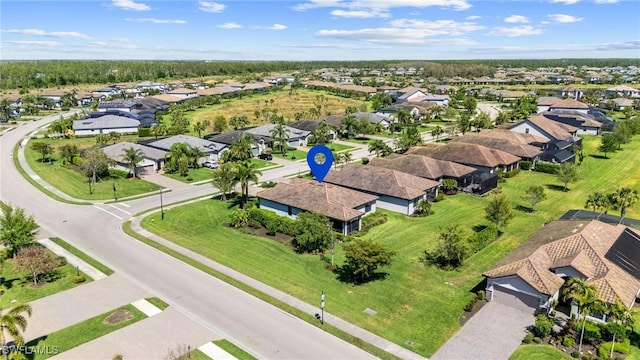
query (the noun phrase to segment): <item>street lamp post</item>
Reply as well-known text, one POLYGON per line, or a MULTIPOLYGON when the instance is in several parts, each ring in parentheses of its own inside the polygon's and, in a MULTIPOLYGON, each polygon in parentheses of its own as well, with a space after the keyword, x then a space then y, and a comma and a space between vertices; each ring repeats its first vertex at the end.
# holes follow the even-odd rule
POLYGON ((113 183, 113 190, 114 196, 114 200, 116 203, 118 199, 117 198, 117 194, 116 190, 117 192, 116 186, 114 181, 113 183))
POLYGON ((324 324, 324 315, 325 299, 325 295, 324 291, 322 291, 321 296, 321 301, 320 305, 321 311, 321 320, 320 318, 321 324, 324 324))
POLYGON ((160 199, 161 215, 161 220, 164 220, 164 213, 163 202, 162 193, 162 189, 161 187, 159 191, 160 193, 160 199))

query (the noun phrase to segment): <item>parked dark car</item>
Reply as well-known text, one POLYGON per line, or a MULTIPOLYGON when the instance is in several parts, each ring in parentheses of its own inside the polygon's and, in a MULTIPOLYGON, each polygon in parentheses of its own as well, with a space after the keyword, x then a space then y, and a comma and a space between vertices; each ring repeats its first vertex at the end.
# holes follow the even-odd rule
POLYGON ((208 168, 213 169, 217 169, 219 166, 220 165, 216 162, 210 161, 206 161, 202 163, 202 166, 208 168))
POLYGON ((263 153, 258 156, 258 158, 264 160, 272 160, 273 158, 272 154, 268 153, 263 153))

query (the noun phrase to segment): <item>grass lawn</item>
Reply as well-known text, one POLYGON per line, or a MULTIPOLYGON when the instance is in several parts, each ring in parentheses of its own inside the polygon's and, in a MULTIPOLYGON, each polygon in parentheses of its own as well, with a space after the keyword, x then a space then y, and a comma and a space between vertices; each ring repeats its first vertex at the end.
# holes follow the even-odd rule
POLYGON ((163 175, 173 179, 187 183, 191 183, 196 182, 207 180, 211 180, 212 174, 213 169, 211 169, 204 167, 200 167, 196 169, 190 168, 187 176, 182 176, 178 173, 164 173, 163 175))
MULTIPOLYGON (((124 327, 146 318, 144 314, 131 305, 126 305, 118 309, 105 313, 52 333, 33 340, 27 343, 26 346, 31 347, 37 347, 41 349, 57 347, 58 351, 61 353, 93 340, 124 327), (111 325, 103 322, 106 318, 117 310, 125 310, 134 315, 131 319, 111 325)), ((29 359, 37 360, 49 358, 52 354, 39 354, 36 350, 33 355, 27 355, 29 359)), ((112 357, 112 354, 107 355, 112 357)))
MULTIPOLYGON (((33 283, 14 271, 13 260, 9 259, 4 261, 1 271, 2 279, 2 285, 6 291, 0 298, 0 308, 5 308, 11 305, 14 300, 18 303, 26 303, 44 297, 69 289, 73 288, 80 285, 74 283, 73 279, 77 272, 76 268, 70 264, 63 265, 57 269, 57 278, 54 280, 35 287, 32 286, 33 283)), ((80 272, 86 279, 85 283, 93 281, 90 277, 85 274, 80 272)))
MULTIPOLYGON (((95 138, 78 138, 76 139, 48 139, 30 140, 24 151, 26 159, 29 165, 34 172, 49 184, 70 196, 80 199, 91 200, 110 200, 114 198, 113 189, 113 183, 116 187, 118 199, 138 195, 158 190, 160 186, 140 179, 126 178, 114 175, 100 181, 95 185, 93 194, 89 194, 89 179, 83 174, 62 165, 56 149, 65 144, 76 144, 80 149, 95 145, 95 138), (41 155, 30 148, 30 145, 35 141, 43 141, 51 144, 54 149, 53 153, 50 157, 53 162, 41 162, 41 155)), ((122 141, 127 140, 123 136, 122 141)), ((133 138, 137 139, 137 135, 133 138)))
POLYGON ((508 360, 568 360, 573 358, 554 347, 550 345, 521 345, 511 356, 508 360))
POLYGON ((342 152, 349 151, 355 149, 355 147, 350 146, 342 144, 333 143, 329 143, 325 145, 331 150, 335 152, 342 152))
POLYGON ((281 152, 275 152, 277 151, 272 152, 272 156, 280 158, 282 159, 296 161, 306 159, 307 153, 308 152, 301 150, 297 149, 295 150, 290 150, 285 153, 287 154, 283 156, 281 152))
POLYGON ((256 358, 242 349, 225 339, 213 341, 213 343, 228 353, 232 355, 239 360, 256 360, 256 358))
MULTIPOLYGON (((347 139, 343 139, 344 141, 351 142, 359 144, 363 144, 368 145, 373 139, 366 137, 368 138, 359 138, 351 137, 347 139)), ((383 136, 385 135, 378 134, 378 135, 383 136)))
MULTIPOLYGON (((249 161, 257 165, 258 169, 268 168, 272 168, 283 167, 277 163, 271 162, 257 158, 253 158, 249 161)), ((305 157, 306 159, 306 155, 305 153, 305 157)))
MULTIPOLYGON (((167 210, 164 222, 159 221, 159 214, 150 215, 141 222, 143 227, 166 238, 310 303, 315 305, 319 292, 324 290, 327 295, 327 311, 425 356, 429 356, 459 329, 458 319, 471 295, 471 290, 482 281, 482 274, 547 222, 555 219, 569 209, 582 208, 589 194, 597 190, 609 190, 622 185, 639 188, 640 168, 628 158, 640 150, 640 137, 636 137, 622 152, 612 154, 610 160, 590 157, 599 143, 599 138, 585 137, 584 146, 587 157, 581 168, 582 180, 570 185, 570 192, 558 191, 552 186, 546 190, 547 199, 537 205, 537 214, 521 212, 504 228, 501 238, 469 258, 462 267, 454 271, 445 271, 426 266, 420 261, 425 250, 434 247, 440 226, 457 223, 469 228, 486 223, 483 210, 490 198, 463 194, 446 197, 444 201, 433 204, 434 215, 423 218, 412 218, 388 212, 389 222, 372 229, 366 236, 399 252, 390 268, 383 269, 390 274, 386 279, 357 286, 339 282, 334 274, 325 270, 318 256, 297 254, 275 241, 242 233, 224 226, 230 211, 225 203, 215 200, 203 201, 167 210), (367 307, 378 311, 377 316, 371 316, 363 312, 367 307), (406 345, 407 340, 413 342, 412 346, 406 345)), ((532 185, 560 185, 554 175, 526 171, 500 185, 501 191, 512 201, 513 207, 527 204, 520 197, 523 191, 532 185)), ((627 217, 640 218, 639 205, 627 210, 627 217)), ((336 246, 336 263, 341 264, 343 260, 341 248, 336 246)))
POLYGON ((169 305, 164 301, 161 299, 157 297, 152 297, 144 299, 146 300, 161 310, 163 310, 170 306, 169 305))
POLYGON ((106 275, 109 275, 113 274, 113 270, 101 263, 87 255, 83 252, 69 244, 60 238, 55 237, 50 240, 60 246, 87 263, 92 266, 106 275))

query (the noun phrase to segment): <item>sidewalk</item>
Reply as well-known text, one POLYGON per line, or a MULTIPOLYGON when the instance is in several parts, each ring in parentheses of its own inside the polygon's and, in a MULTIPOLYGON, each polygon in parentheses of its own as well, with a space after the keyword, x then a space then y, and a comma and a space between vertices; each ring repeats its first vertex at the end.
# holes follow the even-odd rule
POLYGON ((47 247, 50 250, 57 255, 65 257, 68 263, 74 265, 81 271, 96 281, 107 277, 107 275, 101 272, 81 259, 71 253, 58 245, 51 240, 47 238, 37 241, 47 247))
MULTIPOLYGON (((143 216, 132 219, 131 225, 132 230, 140 234, 174 250, 239 281, 283 302, 309 314, 314 314, 318 312, 318 308, 261 282, 212 260, 143 229, 140 225, 143 216)), ((403 359, 426 359, 420 355, 406 349, 372 333, 326 312, 324 314, 324 321, 360 339, 403 359)))

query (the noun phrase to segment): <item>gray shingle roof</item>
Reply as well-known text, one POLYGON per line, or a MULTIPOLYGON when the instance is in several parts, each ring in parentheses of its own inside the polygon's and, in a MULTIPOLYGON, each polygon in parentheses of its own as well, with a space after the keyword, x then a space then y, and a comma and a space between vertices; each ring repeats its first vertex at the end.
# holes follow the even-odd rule
MULTIPOLYGON (((271 138, 271 131, 275 128, 276 124, 268 124, 252 128, 246 129, 245 132, 255 137, 260 137, 271 138)), ((309 135, 310 133, 309 131, 299 130, 283 124, 284 129, 288 136, 288 139, 294 139, 303 138, 309 135)))
POLYGON ((167 152, 162 150, 157 149, 142 145, 129 142, 120 142, 115 144, 114 144, 103 147, 102 149, 106 155, 115 160, 121 162, 124 153, 124 149, 127 149, 132 147, 135 149, 140 149, 143 153, 145 158, 155 160, 159 160, 164 158, 167 152))
POLYGON ((136 128, 140 126, 140 122, 139 120, 121 116, 111 115, 107 115, 96 118, 91 118, 73 121, 73 130, 94 130, 105 129, 128 128, 136 128))
POLYGON ((227 145, 191 136, 185 135, 177 135, 162 139, 161 139, 148 143, 147 145, 155 148, 164 150, 168 152, 173 144, 179 143, 183 143, 193 147, 196 147, 208 154, 211 153, 218 153, 222 150, 227 147, 227 145))

